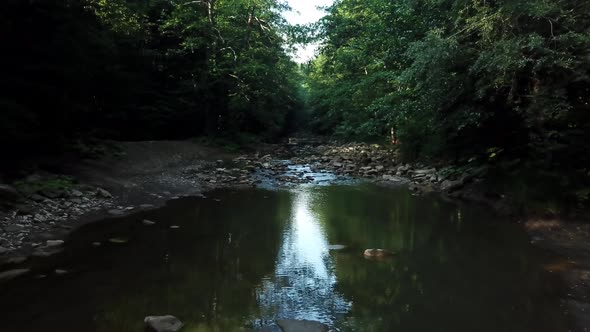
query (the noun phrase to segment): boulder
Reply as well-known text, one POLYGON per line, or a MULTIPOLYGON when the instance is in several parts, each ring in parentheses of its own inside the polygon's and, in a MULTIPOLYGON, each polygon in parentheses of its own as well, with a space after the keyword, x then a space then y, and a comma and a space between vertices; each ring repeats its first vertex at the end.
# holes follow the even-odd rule
POLYGON ((328 326, 322 323, 316 321, 304 320, 285 319, 281 319, 276 321, 283 332, 326 332, 330 329, 328 326))
POLYGON ((176 332, 180 330, 184 325, 179 319, 171 315, 166 315, 164 316, 149 316, 145 317, 144 322, 149 330, 159 332, 176 332))

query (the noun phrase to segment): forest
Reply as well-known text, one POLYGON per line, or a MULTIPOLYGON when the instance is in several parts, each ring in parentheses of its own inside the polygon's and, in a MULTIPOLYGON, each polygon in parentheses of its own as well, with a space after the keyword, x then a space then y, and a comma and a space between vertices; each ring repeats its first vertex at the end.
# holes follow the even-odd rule
POLYGON ((5 51, 1 55, 4 68, 0 92, 2 148, 18 157, 85 149, 98 140, 143 140, 200 138, 221 139, 241 145, 278 141, 297 131, 349 140, 398 144, 405 159, 465 163, 476 159, 483 163, 534 168, 567 174, 578 196, 586 201, 590 154, 590 2, 583 0, 398 0, 339 0, 326 9, 326 16, 316 24, 291 27, 281 15, 289 6, 281 0, 3 0, 0 12, 5 51), (290 57, 295 43, 315 42, 321 44, 314 59, 301 65, 290 57))
POLYGON ((320 332, 334 331, 585 332, 590 328, 590 0, 0 0, 0 66, 0 147, 4 153, 0 167, 0 313, 1 331, 190 332, 247 331, 320 332), (299 22, 291 15, 302 3, 308 7, 299 22))

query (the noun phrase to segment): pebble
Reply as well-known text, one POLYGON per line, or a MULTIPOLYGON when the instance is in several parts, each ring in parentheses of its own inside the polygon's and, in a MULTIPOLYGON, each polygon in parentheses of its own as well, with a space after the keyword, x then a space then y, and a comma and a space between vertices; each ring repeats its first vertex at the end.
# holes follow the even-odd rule
POLYGON ((117 244, 124 244, 128 242, 128 239, 120 238, 113 238, 109 239, 109 242, 117 244))

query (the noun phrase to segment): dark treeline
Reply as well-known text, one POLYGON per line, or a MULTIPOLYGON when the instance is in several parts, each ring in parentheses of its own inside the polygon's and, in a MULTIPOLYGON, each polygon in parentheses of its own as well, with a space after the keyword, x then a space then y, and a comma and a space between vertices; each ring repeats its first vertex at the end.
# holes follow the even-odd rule
POLYGON ((104 138, 124 140, 155 139, 174 139, 201 136, 222 137, 247 140, 252 134, 261 139, 273 140, 288 130, 299 108, 297 67, 285 53, 283 36, 287 27, 280 15, 282 7, 276 0, 205 0, 201 1, 175 0, 4 0, 0 6, 0 28, 3 46, 2 54, 3 74, 0 90, 0 106, 2 113, 0 133, 3 147, 29 154, 43 150, 59 151, 70 145, 92 138, 104 138))

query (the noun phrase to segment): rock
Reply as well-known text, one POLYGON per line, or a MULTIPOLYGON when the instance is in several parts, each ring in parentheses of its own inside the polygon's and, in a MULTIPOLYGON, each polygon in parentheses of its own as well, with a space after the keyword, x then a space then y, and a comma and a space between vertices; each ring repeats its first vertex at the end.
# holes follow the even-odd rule
POLYGON ((363 254, 365 258, 381 258, 390 257, 394 255, 394 253, 390 251, 382 249, 366 249, 363 254))
POLYGON ((436 169, 432 168, 430 169, 426 169, 416 170, 412 172, 417 175, 422 175, 431 174, 436 172, 436 169))
POLYGON ((169 227, 171 228, 169 229, 180 229, 180 226, 175 225, 173 225, 169 227))
POLYGON ((57 269, 54 271, 56 275, 63 275, 68 273, 68 271, 66 270, 61 269, 57 269))
POLYGON ((276 321, 283 332, 326 332, 329 330, 328 326, 322 323, 316 321, 304 320, 285 319, 281 319, 276 321))
POLYGON ((154 208, 154 205, 152 204, 141 204, 139 207, 142 209, 149 209, 154 208))
POLYGON ((121 216, 125 214, 125 212, 121 210, 117 209, 111 209, 107 211, 108 213, 109 214, 115 216, 121 216))
POLYGON ((82 197, 83 195, 83 193, 81 191, 74 189, 70 191, 70 195, 74 197, 82 197))
POLYGON ((113 197, 111 193, 110 193, 104 189, 100 188, 97 188, 96 195, 97 196, 101 198, 105 198, 106 199, 111 198, 113 197))
POLYGON ((399 182, 403 181, 399 177, 391 175, 383 175, 382 177, 384 181, 399 182))
POLYGON ((71 203, 76 204, 82 204, 82 200, 79 198, 74 198, 70 200, 71 203))
POLYGON ((34 221, 37 222, 46 222, 47 220, 48 219, 44 216, 40 214, 36 214, 33 218, 34 221))
POLYGON ((64 244, 64 241, 62 240, 48 240, 47 239, 46 244, 48 247, 53 247, 60 246, 64 244))
POLYGON ((20 196, 17 190, 11 186, 4 184, 0 184, 0 200, 14 202, 19 200, 20 196))
POLYGON ((342 250, 346 248, 346 246, 344 245, 339 244, 335 244, 333 245, 329 245, 328 248, 330 250, 342 250))
POLYGON ((147 220, 143 220, 142 222, 143 224, 148 226, 153 225, 157 224, 156 223, 156 222, 149 220, 145 219, 147 220))
POLYGON ((95 247, 100 247, 102 245, 101 242, 94 242, 91 244, 95 247))
POLYGON ((109 242, 117 244, 124 244, 128 242, 128 240, 123 238, 113 238, 109 239, 109 242))
POLYGON ((9 249, 5 248, 0 246, 0 255, 2 255, 10 251, 9 249))
POLYGON ((461 188, 464 184, 465 183, 461 180, 456 180, 454 181, 450 180, 446 180, 442 182, 441 186, 441 190, 447 192, 451 192, 461 188))
POLYGON ((166 315, 164 316, 149 316, 145 317, 144 322, 147 328, 157 332, 176 332, 180 330, 184 325, 179 319, 171 315, 166 315))
POLYGON ((27 273, 31 270, 29 269, 14 269, 16 270, 11 270, 5 271, 0 273, 0 282, 2 282, 14 279, 27 273))

